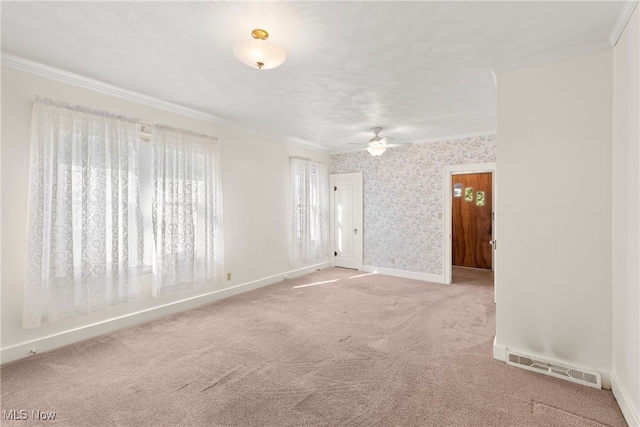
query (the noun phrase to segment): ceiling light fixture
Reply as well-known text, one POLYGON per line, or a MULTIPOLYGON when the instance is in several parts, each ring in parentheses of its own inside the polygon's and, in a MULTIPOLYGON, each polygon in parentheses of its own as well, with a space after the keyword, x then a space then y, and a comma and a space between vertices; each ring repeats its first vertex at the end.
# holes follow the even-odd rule
POLYGON ((267 31, 262 29, 254 29, 251 33, 253 39, 240 41, 234 47, 234 55, 243 63, 251 67, 265 70, 275 68, 283 64, 286 59, 286 55, 283 49, 276 45, 267 41, 269 35, 267 31))
POLYGON ((372 145, 367 148, 367 151, 373 156, 380 156, 386 151, 386 147, 379 145, 372 145))

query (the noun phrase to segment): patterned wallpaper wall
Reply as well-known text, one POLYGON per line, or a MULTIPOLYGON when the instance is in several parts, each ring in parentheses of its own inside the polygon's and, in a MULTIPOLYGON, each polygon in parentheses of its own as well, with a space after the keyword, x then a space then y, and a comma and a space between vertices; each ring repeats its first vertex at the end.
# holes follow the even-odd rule
POLYGON ((364 264, 369 266, 436 275, 443 275, 443 236, 444 220, 436 217, 443 209, 444 187, 443 166, 491 162, 496 162, 496 137, 492 135, 419 144, 406 148, 389 149, 380 157, 375 157, 363 151, 331 155, 331 173, 344 173, 363 172, 364 190, 364 264), (390 262, 393 257, 396 263, 390 262))

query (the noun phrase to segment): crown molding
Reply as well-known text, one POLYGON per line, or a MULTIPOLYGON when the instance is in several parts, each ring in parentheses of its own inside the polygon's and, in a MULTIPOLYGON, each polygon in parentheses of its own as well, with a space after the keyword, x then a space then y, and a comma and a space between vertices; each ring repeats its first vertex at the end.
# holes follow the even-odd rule
POLYGON ((482 131, 478 132, 463 134, 443 136, 444 137, 437 137, 423 140, 418 142, 414 142, 414 144, 420 144, 438 142, 445 141, 458 140, 470 138, 489 136, 496 136, 497 132, 494 128, 493 130, 482 131))
POLYGON ((223 124, 229 126, 228 122, 216 116, 200 111, 169 102, 96 80, 36 62, 2 52, 1 57, 3 66, 5 66, 86 89, 142 104, 148 106, 157 108, 207 122, 218 124, 223 124))
POLYGON ((633 1, 626 1, 621 11, 617 21, 609 36, 608 41, 594 44, 579 46, 579 47, 556 52, 551 54, 536 56, 502 64, 492 67, 492 71, 496 74, 505 71, 526 66, 545 61, 580 55, 614 47, 616 45, 635 9, 638 5, 638 0, 633 1))
MULTIPOLYGON (((270 136, 243 128, 236 123, 204 112, 179 105, 106 83, 83 76, 2 52, 1 55, 2 65, 22 71, 97 92, 109 95, 148 106, 160 109, 210 123, 217 124, 265 138, 277 140, 270 136)), ((324 153, 328 152, 327 148, 305 141, 288 138, 285 142, 291 145, 324 153)))
POLYGON ((584 45, 576 48, 568 49, 548 54, 531 57, 518 60, 497 65, 491 68, 495 74, 499 74, 501 72, 548 61, 586 54, 613 47, 613 45, 608 41, 594 44, 584 45))
POLYGON ((344 149, 334 150, 329 153, 331 155, 345 154, 357 152, 364 151, 368 148, 365 145, 354 148, 350 148, 344 149))
POLYGON ((609 40, 612 46, 616 45, 626 26, 632 16, 635 9, 638 5, 638 1, 627 1, 624 6, 621 12, 615 25, 610 34, 609 40))
POLYGON ((590 53, 596 51, 614 47, 617 43, 634 11, 638 5, 638 0, 625 1, 624 5, 616 22, 610 34, 607 42, 602 42, 578 47, 557 52, 551 54, 528 58, 498 65, 492 68, 493 72, 497 73, 508 70, 534 64, 539 62, 590 53))
POLYGON ((326 154, 330 154, 330 150, 326 147, 304 140, 300 138, 292 137, 284 138, 284 142, 290 145, 296 146, 302 148, 308 149, 316 152, 326 154))

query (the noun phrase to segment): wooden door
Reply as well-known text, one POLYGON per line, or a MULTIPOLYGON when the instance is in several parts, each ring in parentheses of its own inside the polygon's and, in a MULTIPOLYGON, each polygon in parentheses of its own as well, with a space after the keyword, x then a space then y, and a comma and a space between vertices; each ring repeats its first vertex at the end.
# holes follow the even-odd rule
POLYGON ((488 269, 492 269, 492 247, 490 242, 492 238, 492 173, 483 173, 452 175, 452 265, 488 269))

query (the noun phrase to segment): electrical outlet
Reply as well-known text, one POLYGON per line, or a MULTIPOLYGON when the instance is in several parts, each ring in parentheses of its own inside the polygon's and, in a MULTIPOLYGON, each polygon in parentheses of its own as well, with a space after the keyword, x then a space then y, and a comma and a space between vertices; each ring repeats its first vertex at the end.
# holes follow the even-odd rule
POLYGON ((443 216, 443 213, 442 212, 438 212, 437 214, 437 218, 438 220, 442 220, 443 216))
POLYGON ((390 262, 392 263, 390 264, 395 264, 395 257, 391 257, 390 262))
POLYGON ((231 280, 231 273, 227 273, 226 278, 227 281, 231 280))

